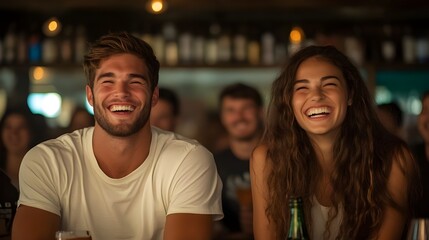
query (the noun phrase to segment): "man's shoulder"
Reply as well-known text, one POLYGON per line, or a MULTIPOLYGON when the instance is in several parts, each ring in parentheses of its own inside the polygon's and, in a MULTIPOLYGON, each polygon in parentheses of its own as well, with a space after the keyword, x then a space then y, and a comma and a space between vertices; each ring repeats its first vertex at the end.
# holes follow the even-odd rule
POLYGON ((38 146, 42 147, 57 148, 69 148, 73 146, 85 144, 92 139, 93 128, 84 128, 86 129, 81 129, 71 132, 63 134, 55 138, 47 140, 37 145, 38 146))
POLYGON ((156 144, 159 145, 163 145, 171 147, 182 147, 189 148, 202 147, 202 146, 197 140, 190 138, 184 136, 178 133, 174 132, 167 131, 159 129, 160 128, 153 127, 152 129, 152 133, 156 135, 156 144))

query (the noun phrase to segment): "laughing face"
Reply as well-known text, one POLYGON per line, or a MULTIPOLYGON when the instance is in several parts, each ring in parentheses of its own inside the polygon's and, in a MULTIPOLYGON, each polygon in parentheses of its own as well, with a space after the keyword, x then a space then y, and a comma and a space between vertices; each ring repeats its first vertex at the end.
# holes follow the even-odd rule
POLYGON ((92 90, 87 85, 86 90, 88 101, 94 108, 94 114, 97 124, 108 133, 114 136, 128 136, 137 132, 148 123, 153 98, 157 99, 157 91, 152 95, 150 83, 148 77, 148 70, 143 60, 131 54, 116 54, 102 61, 99 68, 96 72, 95 77, 94 86, 92 90))
POLYGON ((352 103, 348 99, 346 84, 344 77, 340 69, 323 58, 317 57, 311 57, 301 63, 296 73, 294 84, 292 100, 292 106, 295 117, 298 123, 307 133, 310 137, 315 136, 327 136, 335 138, 345 118, 347 110, 347 105, 352 103))

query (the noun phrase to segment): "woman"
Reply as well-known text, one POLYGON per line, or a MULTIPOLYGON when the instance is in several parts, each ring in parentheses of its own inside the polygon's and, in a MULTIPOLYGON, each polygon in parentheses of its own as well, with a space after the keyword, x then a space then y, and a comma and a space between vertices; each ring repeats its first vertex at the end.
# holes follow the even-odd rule
POLYGON ((416 166, 404 142, 390 134, 383 128, 376 116, 372 99, 358 71, 345 56, 333 47, 310 46, 300 51, 290 59, 289 63, 273 84, 266 129, 260 146, 255 149, 250 162, 254 210, 254 226, 255 240, 286 239, 289 221, 288 199, 293 196, 303 197, 306 220, 312 239, 400 239, 410 213, 409 209, 416 192, 416 166))
POLYGON ((35 117, 29 110, 18 108, 8 109, 4 114, 0 124, 0 133, 1 137, 0 146, 0 168, 10 179, 13 185, 18 189, 18 177, 19 167, 26 152, 40 140, 36 138, 36 131, 42 131, 43 127, 39 126, 38 125, 36 130, 37 120, 35 117))

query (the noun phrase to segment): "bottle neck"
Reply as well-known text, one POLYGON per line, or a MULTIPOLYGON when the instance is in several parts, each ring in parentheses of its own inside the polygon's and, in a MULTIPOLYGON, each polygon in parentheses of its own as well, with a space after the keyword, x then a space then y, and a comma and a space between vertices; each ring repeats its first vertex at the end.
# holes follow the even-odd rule
POLYGON ((290 240, 309 239, 308 233, 306 229, 306 224, 305 224, 303 208, 301 199, 291 199, 289 204, 290 208, 290 223, 287 240, 290 240))

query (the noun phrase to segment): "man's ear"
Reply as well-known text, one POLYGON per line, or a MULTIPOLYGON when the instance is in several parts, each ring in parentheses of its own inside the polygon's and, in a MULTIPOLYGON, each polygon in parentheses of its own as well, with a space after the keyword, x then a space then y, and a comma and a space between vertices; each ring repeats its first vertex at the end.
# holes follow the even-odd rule
POLYGON ((93 107, 94 107, 93 102, 93 93, 91 88, 90 88, 87 84, 85 89, 86 91, 86 97, 89 104, 93 107))
POLYGON ((159 88, 158 86, 156 87, 155 88, 152 95, 152 100, 151 104, 153 108, 157 103, 159 99, 159 88))

